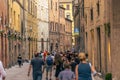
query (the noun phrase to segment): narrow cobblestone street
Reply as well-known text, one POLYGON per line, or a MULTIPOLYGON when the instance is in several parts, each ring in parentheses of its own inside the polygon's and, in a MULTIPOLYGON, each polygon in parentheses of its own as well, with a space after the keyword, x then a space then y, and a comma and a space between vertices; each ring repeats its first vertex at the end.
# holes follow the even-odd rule
MULTIPOLYGON (((24 63, 23 66, 20 69, 18 65, 15 66, 8 69, 5 69, 7 73, 7 77, 6 77, 6 80, 32 80, 32 74, 29 77, 27 76, 28 68, 29 67, 29 63, 24 63)), ((55 80, 54 73, 55 73, 55 70, 53 70, 53 74, 52 74, 52 80, 55 80)), ((44 74, 43 74, 43 79, 42 80, 47 80, 45 79, 45 74, 46 72, 44 72, 44 74)), ((102 79, 97 78, 93 80, 102 80, 102 79)), ((32 73, 32 72, 31 72, 32 73)))
POLYGON ((31 75, 29 78, 27 75, 29 63, 24 63, 22 67, 20 69, 18 65, 15 66, 8 69, 6 69, 7 75, 7 76, 6 80, 32 80, 32 79, 31 75))
MULTIPOLYGON (((28 68, 29 67, 29 63, 24 63, 23 66, 20 68, 18 67, 18 65, 14 66, 14 67, 10 68, 9 69, 6 69, 6 72, 7 72, 7 77, 6 77, 6 80, 32 80, 32 74, 29 77, 27 76, 28 68)), ((54 71, 53 72, 52 80, 55 80, 55 78, 53 76, 54 76, 54 71)), ((45 80, 45 71, 43 75, 43 79, 42 80, 45 80)), ((32 73, 32 72, 31 72, 32 73)))

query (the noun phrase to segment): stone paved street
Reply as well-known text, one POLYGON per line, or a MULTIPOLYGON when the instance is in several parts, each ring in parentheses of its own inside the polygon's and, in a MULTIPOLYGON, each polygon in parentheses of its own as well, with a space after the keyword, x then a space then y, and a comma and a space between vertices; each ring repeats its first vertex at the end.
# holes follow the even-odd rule
MULTIPOLYGON (((7 75, 6 80, 32 80, 32 73, 29 78, 27 75, 29 64, 30 63, 24 63, 22 67, 20 69, 17 64, 16 66, 15 66, 11 68, 7 69, 6 68, 7 75)), ((54 76, 55 70, 53 70, 52 80, 55 80, 54 76)), ((43 80, 47 80, 45 78, 45 73, 47 72, 44 72, 43 76, 43 80)), ((93 80, 103 80, 96 77, 97 78, 93 80)))
MULTIPOLYGON (((6 80, 32 80, 32 76, 31 74, 29 78, 27 75, 29 64, 30 63, 24 63, 22 67, 21 68, 17 67, 19 66, 17 65, 11 68, 7 69, 6 68, 7 75, 6 80)), ((43 80, 45 80, 45 71, 43 75, 43 80)), ((54 76, 53 78, 54 74, 54 70, 53 73, 52 80, 55 80, 54 76)))

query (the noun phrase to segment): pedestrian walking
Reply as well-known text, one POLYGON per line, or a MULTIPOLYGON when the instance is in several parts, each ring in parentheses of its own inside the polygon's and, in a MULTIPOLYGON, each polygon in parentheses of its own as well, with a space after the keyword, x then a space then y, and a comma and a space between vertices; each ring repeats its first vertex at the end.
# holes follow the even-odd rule
POLYGON ((44 52, 40 51, 39 55, 40 56, 38 57, 43 59, 43 53, 44 52))
POLYGON ((51 78, 52 74, 52 69, 54 62, 52 57, 49 52, 48 55, 46 59, 46 80, 52 80, 51 78), (48 73, 50 78, 51 79, 48 79, 48 73))
POLYGON ((75 73, 76 75, 76 80, 92 80, 91 72, 92 74, 93 72, 93 75, 97 74, 96 70, 95 70, 94 66, 90 65, 86 60, 86 56, 85 53, 81 52, 81 54, 80 52, 78 56, 80 60, 80 62, 76 67, 75 73))
POLYGON ((75 73, 75 68, 77 64, 74 59, 73 57, 70 65, 71 66, 71 70, 75 73))
POLYGON ((39 57, 39 53, 35 54, 35 56, 31 61, 28 72, 28 77, 30 75, 31 67, 32 69, 33 74, 32 72, 33 77, 33 80, 42 80, 42 74, 44 71, 44 69, 43 64, 44 66, 44 61, 40 58, 39 57), (42 71, 42 66, 43 68, 43 69, 42 71))
POLYGON ((18 58, 18 62, 17 60, 19 67, 21 67, 22 63, 22 58, 21 54, 19 54, 18 58))
POLYGON ((78 53, 75 53, 75 61, 78 65, 80 62, 80 61, 78 57, 78 53))
POLYGON ((47 51, 44 51, 43 58, 45 62, 46 58, 46 57, 48 53, 47 51))
POLYGON ((0 60, 0 80, 5 80, 6 74, 5 70, 4 70, 2 62, 0 60))
POLYGON ((69 64, 65 64, 64 67, 65 69, 59 73, 58 79, 61 80, 74 80, 75 79, 75 75, 74 72, 71 71, 70 66, 69 64))
POLYGON ((59 74, 63 69, 63 62, 61 57, 59 53, 56 53, 55 58, 56 71, 55 69, 56 72, 55 73, 56 80, 58 80, 58 76, 59 74))

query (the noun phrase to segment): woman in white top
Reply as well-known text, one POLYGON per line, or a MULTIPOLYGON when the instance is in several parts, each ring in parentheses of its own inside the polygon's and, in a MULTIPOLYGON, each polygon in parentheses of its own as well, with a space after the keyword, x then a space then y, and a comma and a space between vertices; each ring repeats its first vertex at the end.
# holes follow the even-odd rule
POLYGON ((5 80, 6 74, 5 70, 4 70, 2 62, 0 60, 0 80, 5 80))

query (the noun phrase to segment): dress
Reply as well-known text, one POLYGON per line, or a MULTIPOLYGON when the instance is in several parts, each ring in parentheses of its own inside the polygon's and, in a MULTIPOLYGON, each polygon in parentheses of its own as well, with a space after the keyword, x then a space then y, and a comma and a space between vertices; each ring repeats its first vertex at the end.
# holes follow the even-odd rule
POLYGON ((6 73, 4 69, 1 61, 0 62, 0 74, 1 72, 0 76, 0 80, 2 80, 2 77, 6 77, 6 73))
POLYGON ((78 68, 78 80, 92 80, 91 73, 91 68, 89 64, 90 63, 79 63, 78 68))

